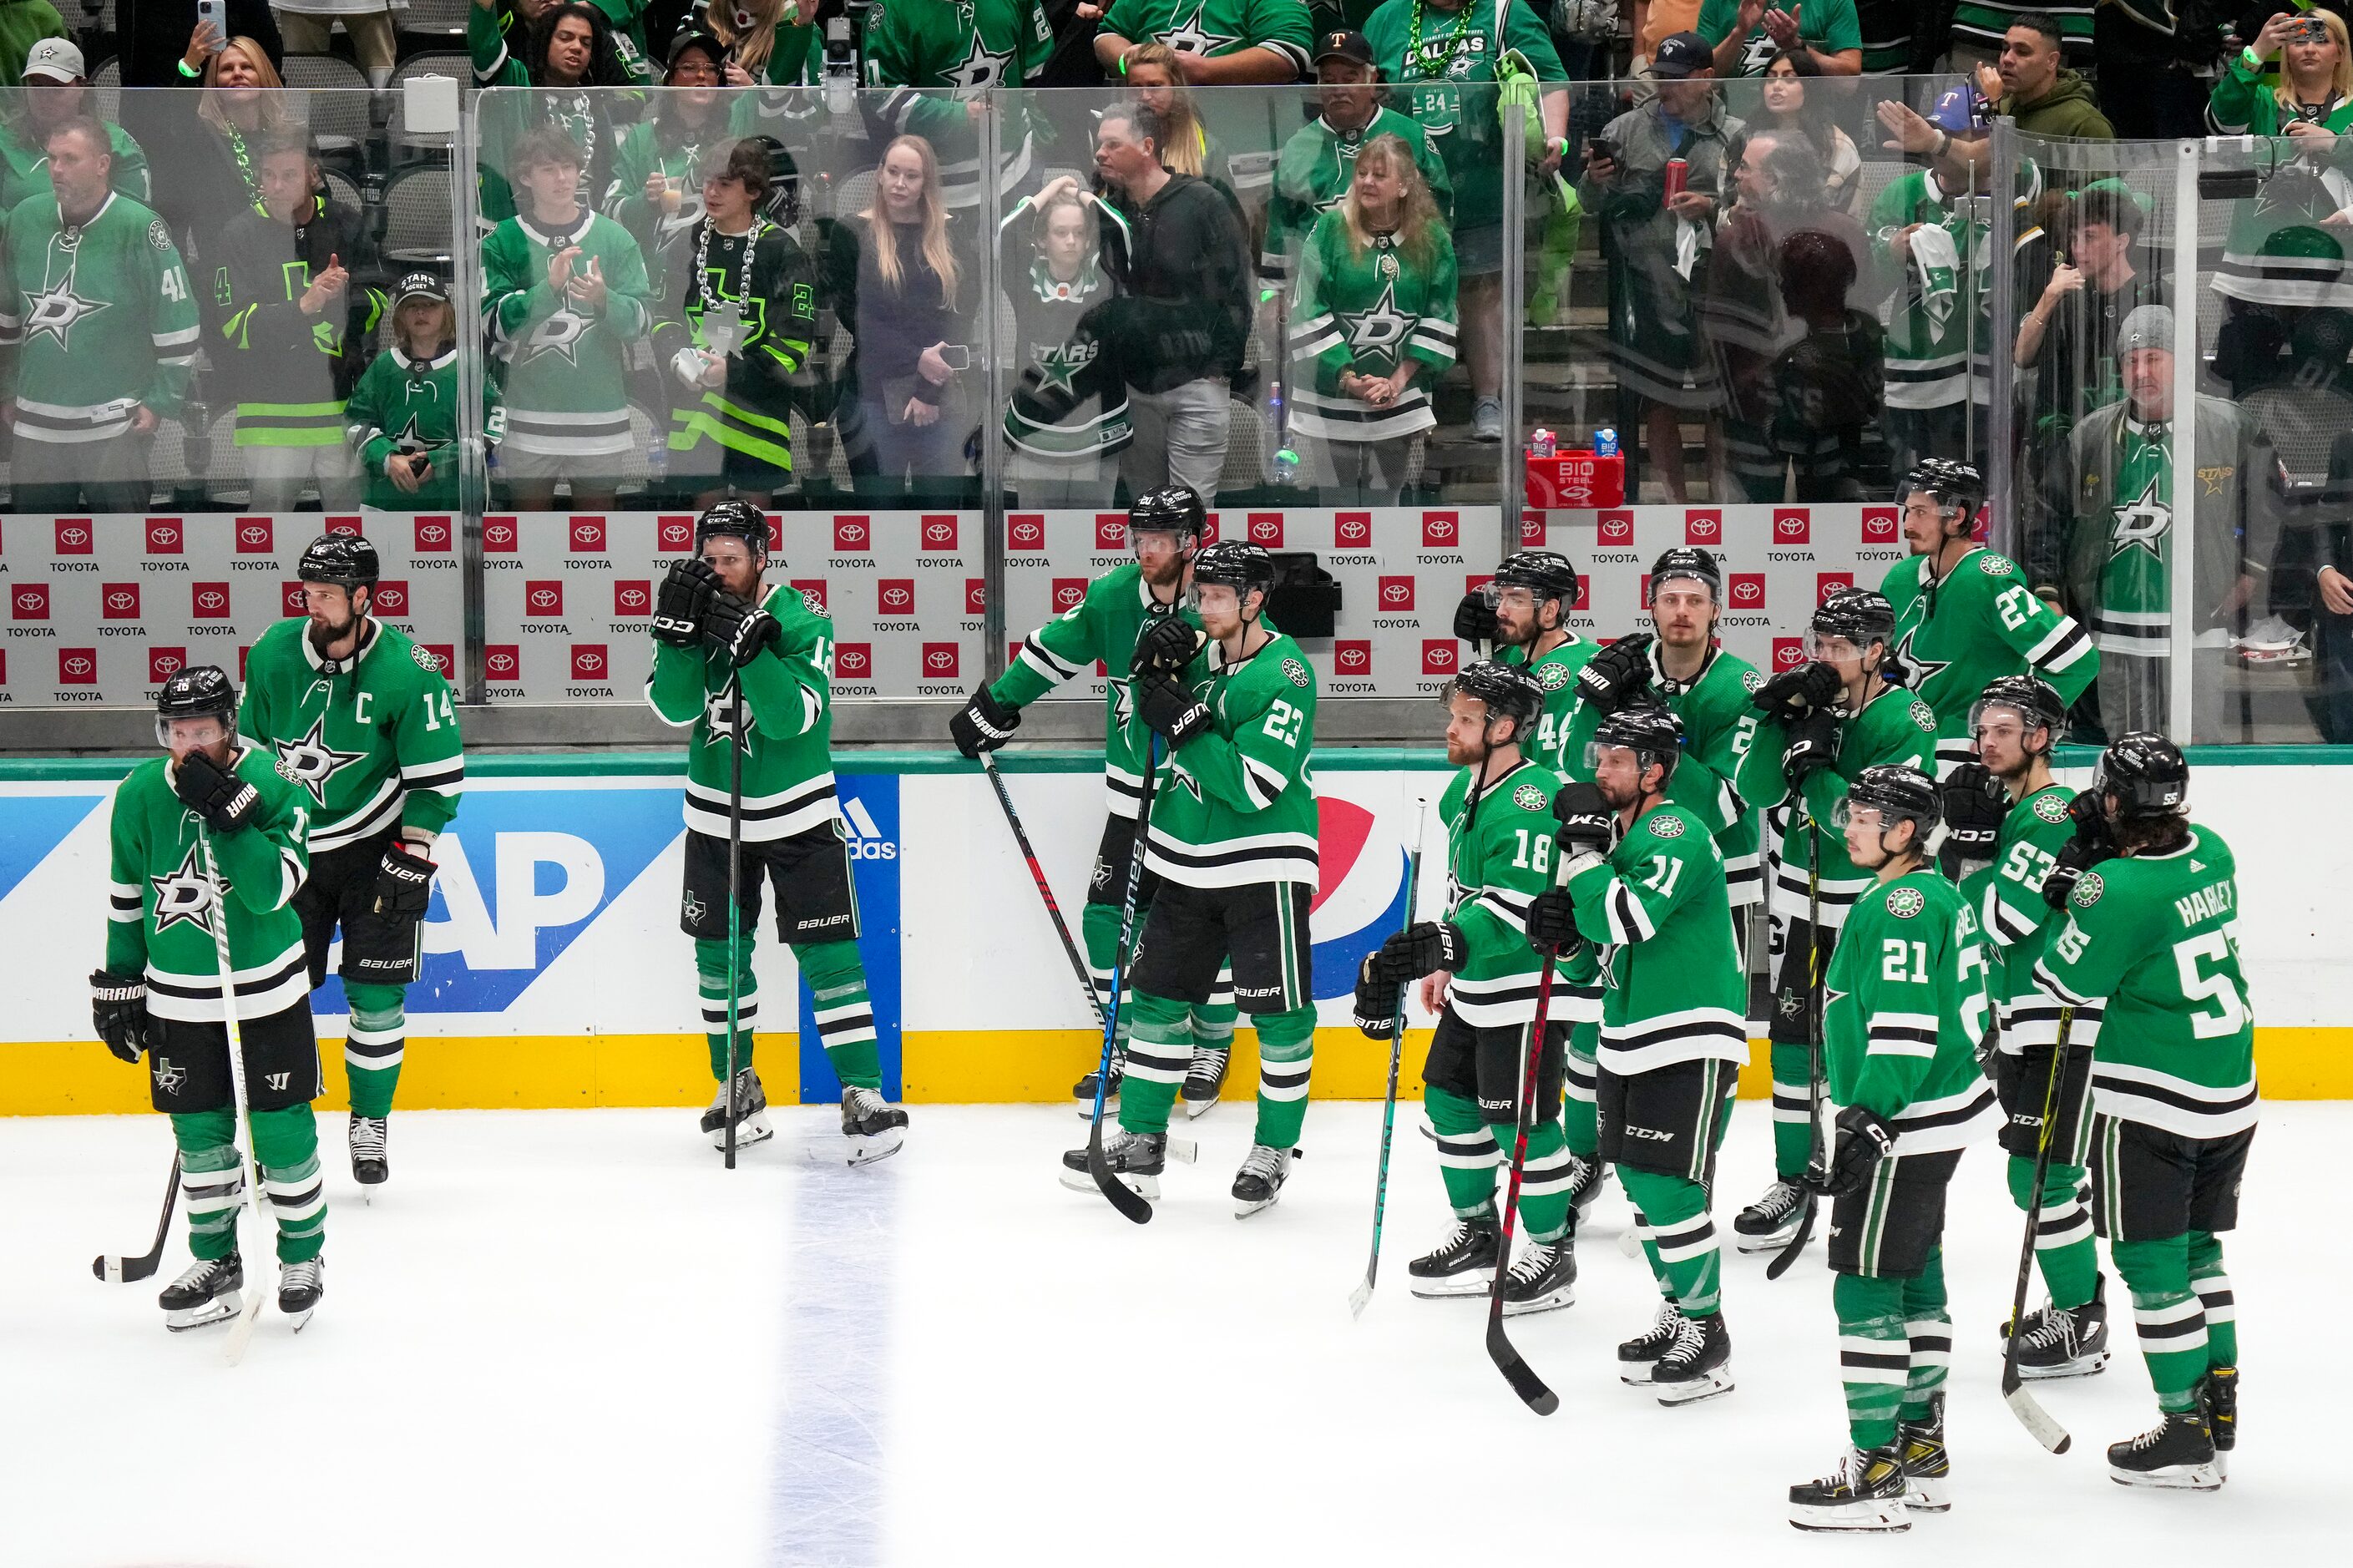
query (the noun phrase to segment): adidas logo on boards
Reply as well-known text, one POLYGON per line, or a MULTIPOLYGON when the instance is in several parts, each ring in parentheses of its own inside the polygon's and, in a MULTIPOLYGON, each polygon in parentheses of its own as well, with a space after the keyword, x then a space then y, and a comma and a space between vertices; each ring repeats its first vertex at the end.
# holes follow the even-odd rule
POLYGON ((850 858, 857 859, 894 860, 898 856, 898 845, 884 835, 862 800, 849 797, 841 804, 850 858))

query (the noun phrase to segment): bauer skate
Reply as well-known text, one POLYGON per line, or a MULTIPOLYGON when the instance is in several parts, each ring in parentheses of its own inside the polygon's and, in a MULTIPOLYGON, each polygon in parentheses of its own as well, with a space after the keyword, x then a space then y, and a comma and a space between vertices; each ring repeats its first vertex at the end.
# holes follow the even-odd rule
POLYGON ((232 1251, 218 1259, 197 1259, 158 1295, 158 1303, 166 1312, 166 1329, 176 1332, 232 1318, 241 1310, 244 1279, 240 1254, 232 1251))
POLYGON ((363 1187, 363 1199, 372 1201, 371 1194, 364 1190, 384 1184, 388 1178, 388 1119, 368 1117, 353 1114, 348 1120, 347 1141, 353 1180, 363 1187))
POLYGON ((1231 1187, 1237 1218, 1245 1218, 1275 1204, 1298 1151, 1255 1143, 1244 1159, 1231 1187))
POLYGON ((1180 1100, 1188 1119, 1197 1119, 1217 1107, 1230 1058, 1230 1048, 1213 1048, 1196 1045, 1193 1049, 1188 1072, 1180 1089, 1180 1100))
POLYGON ((2081 1307, 2068 1310, 2048 1304, 2028 1316, 2021 1330, 2018 1369, 2022 1380, 2047 1380, 2092 1375, 2103 1371, 2110 1357, 2104 1276, 2096 1281, 2094 1298, 2081 1307))
POLYGON ((1742 1253, 1778 1250, 1793 1237, 1801 1220, 1805 1193, 1803 1186, 1793 1179, 1778 1178, 1755 1203, 1740 1212, 1734 1220, 1735 1246, 1742 1253))
MULTIPOLYGON (((1118 1180, 1148 1202, 1156 1202, 1160 1195, 1159 1178, 1164 1172, 1168 1152, 1166 1134, 1131 1132, 1123 1129, 1108 1131, 1103 1140, 1103 1155, 1107 1167, 1118 1180)), ((1088 1148, 1082 1147, 1064 1152, 1060 1183, 1074 1191, 1094 1194, 1097 1186, 1089 1169, 1088 1148)))
POLYGON ((1676 1303, 1664 1300, 1651 1327, 1642 1334, 1618 1345, 1621 1382, 1633 1386, 1648 1386, 1653 1384, 1656 1365, 1675 1343, 1677 1331, 1683 1321, 1676 1303))
POLYGON ((1525 1315, 1568 1307, 1574 1303, 1577 1269, 1573 1248, 1574 1234, 1572 1230, 1547 1243, 1532 1242, 1512 1266, 1504 1282, 1503 1312, 1507 1316, 1525 1315))
MULTIPOLYGON (((1103 1089, 1103 1110, 1107 1117, 1116 1113, 1125 1070, 1125 1048, 1122 1046, 1114 1049, 1111 1058, 1108 1078, 1103 1089)), ((1092 1121, 1094 1113, 1094 1102, 1097 1090, 1097 1073, 1091 1069, 1072 1089, 1078 1113, 1082 1120, 1092 1121)))
POLYGON ((1679 1316, 1672 1343, 1651 1369, 1651 1383, 1660 1404, 1670 1407, 1698 1402, 1730 1392, 1734 1386, 1729 1363, 1729 1333, 1719 1312, 1704 1318, 1679 1316))
POLYGON ((1409 1292, 1428 1300, 1488 1295, 1500 1250, 1500 1226, 1493 1217, 1457 1218, 1453 1230, 1439 1247, 1408 1264, 1409 1292))
POLYGON ((2110 1445, 2107 1453, 2111 1478, 2120 1484, 2138 1487, 2204 1490, 2219 1490, 2224 1480, 2219 1455, 2202 1410, 2165 1413, 2157 1426, 2133 1439, 2110 1445))
POLYGON ((1896 1447, 1868 1450, 1852 1449, 1828 1475, 1788 1489, 1790 1523, 1804 1531, 1903 1531, 1911 1528, 1905 1499, 1907 1480, 1896 1447))
POLYGON ((858 1086, 845 1089, 841 1103, 841 1131, 849 1143, 847 1163, 853 1167, 879 1161, 897 1152, 902 1147, 909 1119, 903 1109, 887 1102, 877 1090, 858 1086))
MULTIPOLYGON (((774 1133, 765 1115, 767 1101, 758 1076, 750 1066, 740 1068, 735 1079, 736 1145, 739 1149, 769 1139, 774 1133)), ((700 1122, 715 1148, 725 1149, 729 1103, 728 1085, 723 1080, 700 1122)))
POLYGON ((1950 1478, 1951 1465, 1945 1441, 1944 1396, 1941 1392, 1930 1394, 1930 1409, 1923 1419, 1900 1421, 1895 1445, 1907 1485, 1904 1496, 1905 1506, 1909 1511, 1940 1513, 1951 1510, 1950 1478))
POLYGON ((2235 1366, 2211 1366, 2197 1388, 2215 1450, 2218 1472, 2227 1479, 2230 1456, 2235 1446, 2239 1371, 2235 1366))

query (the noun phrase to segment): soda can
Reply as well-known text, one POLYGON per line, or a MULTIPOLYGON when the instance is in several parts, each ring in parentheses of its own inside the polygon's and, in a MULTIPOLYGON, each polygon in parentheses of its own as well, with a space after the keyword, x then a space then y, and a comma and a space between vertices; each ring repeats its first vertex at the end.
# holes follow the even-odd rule
POLYGON ((1597 458, 1617 457, 1620 453, 1620 439, 1618 431, 1614 427, 1601 426, 1595 429, 1593 440, 1593 451, 1597 458))
POLYGON ((1669 201, 1687 189, 1688 162, 1682 158, 1672 158, 1665 162, 1663 172, 1664 178, 1663 195, 1669 201))
POLYGON ((1536 427, 1532 434, 1530 456, 1547 459, 1556 454, 1556 437, 1554 432, 1546 427, 1536 427))

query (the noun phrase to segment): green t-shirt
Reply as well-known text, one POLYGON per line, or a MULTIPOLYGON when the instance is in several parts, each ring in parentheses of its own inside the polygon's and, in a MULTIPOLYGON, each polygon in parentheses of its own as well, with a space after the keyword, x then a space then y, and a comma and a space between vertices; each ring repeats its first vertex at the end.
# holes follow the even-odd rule
MULTIPOLYGON (((1452 184, 1457 233, 1497 225, 1501 216, 1504 147, 1495 71, 1498 49, 1495 0, 1475 0, 1451 14, 1411 0, 1389 0, 1365 23, 1365 34, 1396 106, 1421 125, 1443 157, 1452 184)), ((1511 5, 1502 27, 1502 48, 1520 50, 1542 83, 1565 83, 1566 76, 1538 6, 1511 5)))
POLYGON ((1112 0, 1101 19, 1098 31, 1138 43, 1156 38, 1176 50, 1213 58, 1255 47, 1266 47, 1286 57, 1301 78, 1313 77, 1311 18, 1303 0, 1112 0))

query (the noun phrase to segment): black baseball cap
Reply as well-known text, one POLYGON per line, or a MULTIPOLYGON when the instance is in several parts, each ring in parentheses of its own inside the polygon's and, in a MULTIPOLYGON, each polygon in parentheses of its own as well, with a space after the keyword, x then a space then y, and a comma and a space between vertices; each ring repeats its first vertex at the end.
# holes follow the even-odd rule
POLYGON ((1692 30, 1670 34, 1658 44, 1651 58, 1648 72, 1651 77, 1671 79, 1683 79, 1704 68, 1713 68, 1714 52, 1701 35, 1692 30))
POLYGON ((1367 67, 1375 67, 1376 59, 1368 41, 1359 30, 1334 30, 1322 36, 1314 58, 1314 63, 1335 57, 1345 58, 1367 67))

